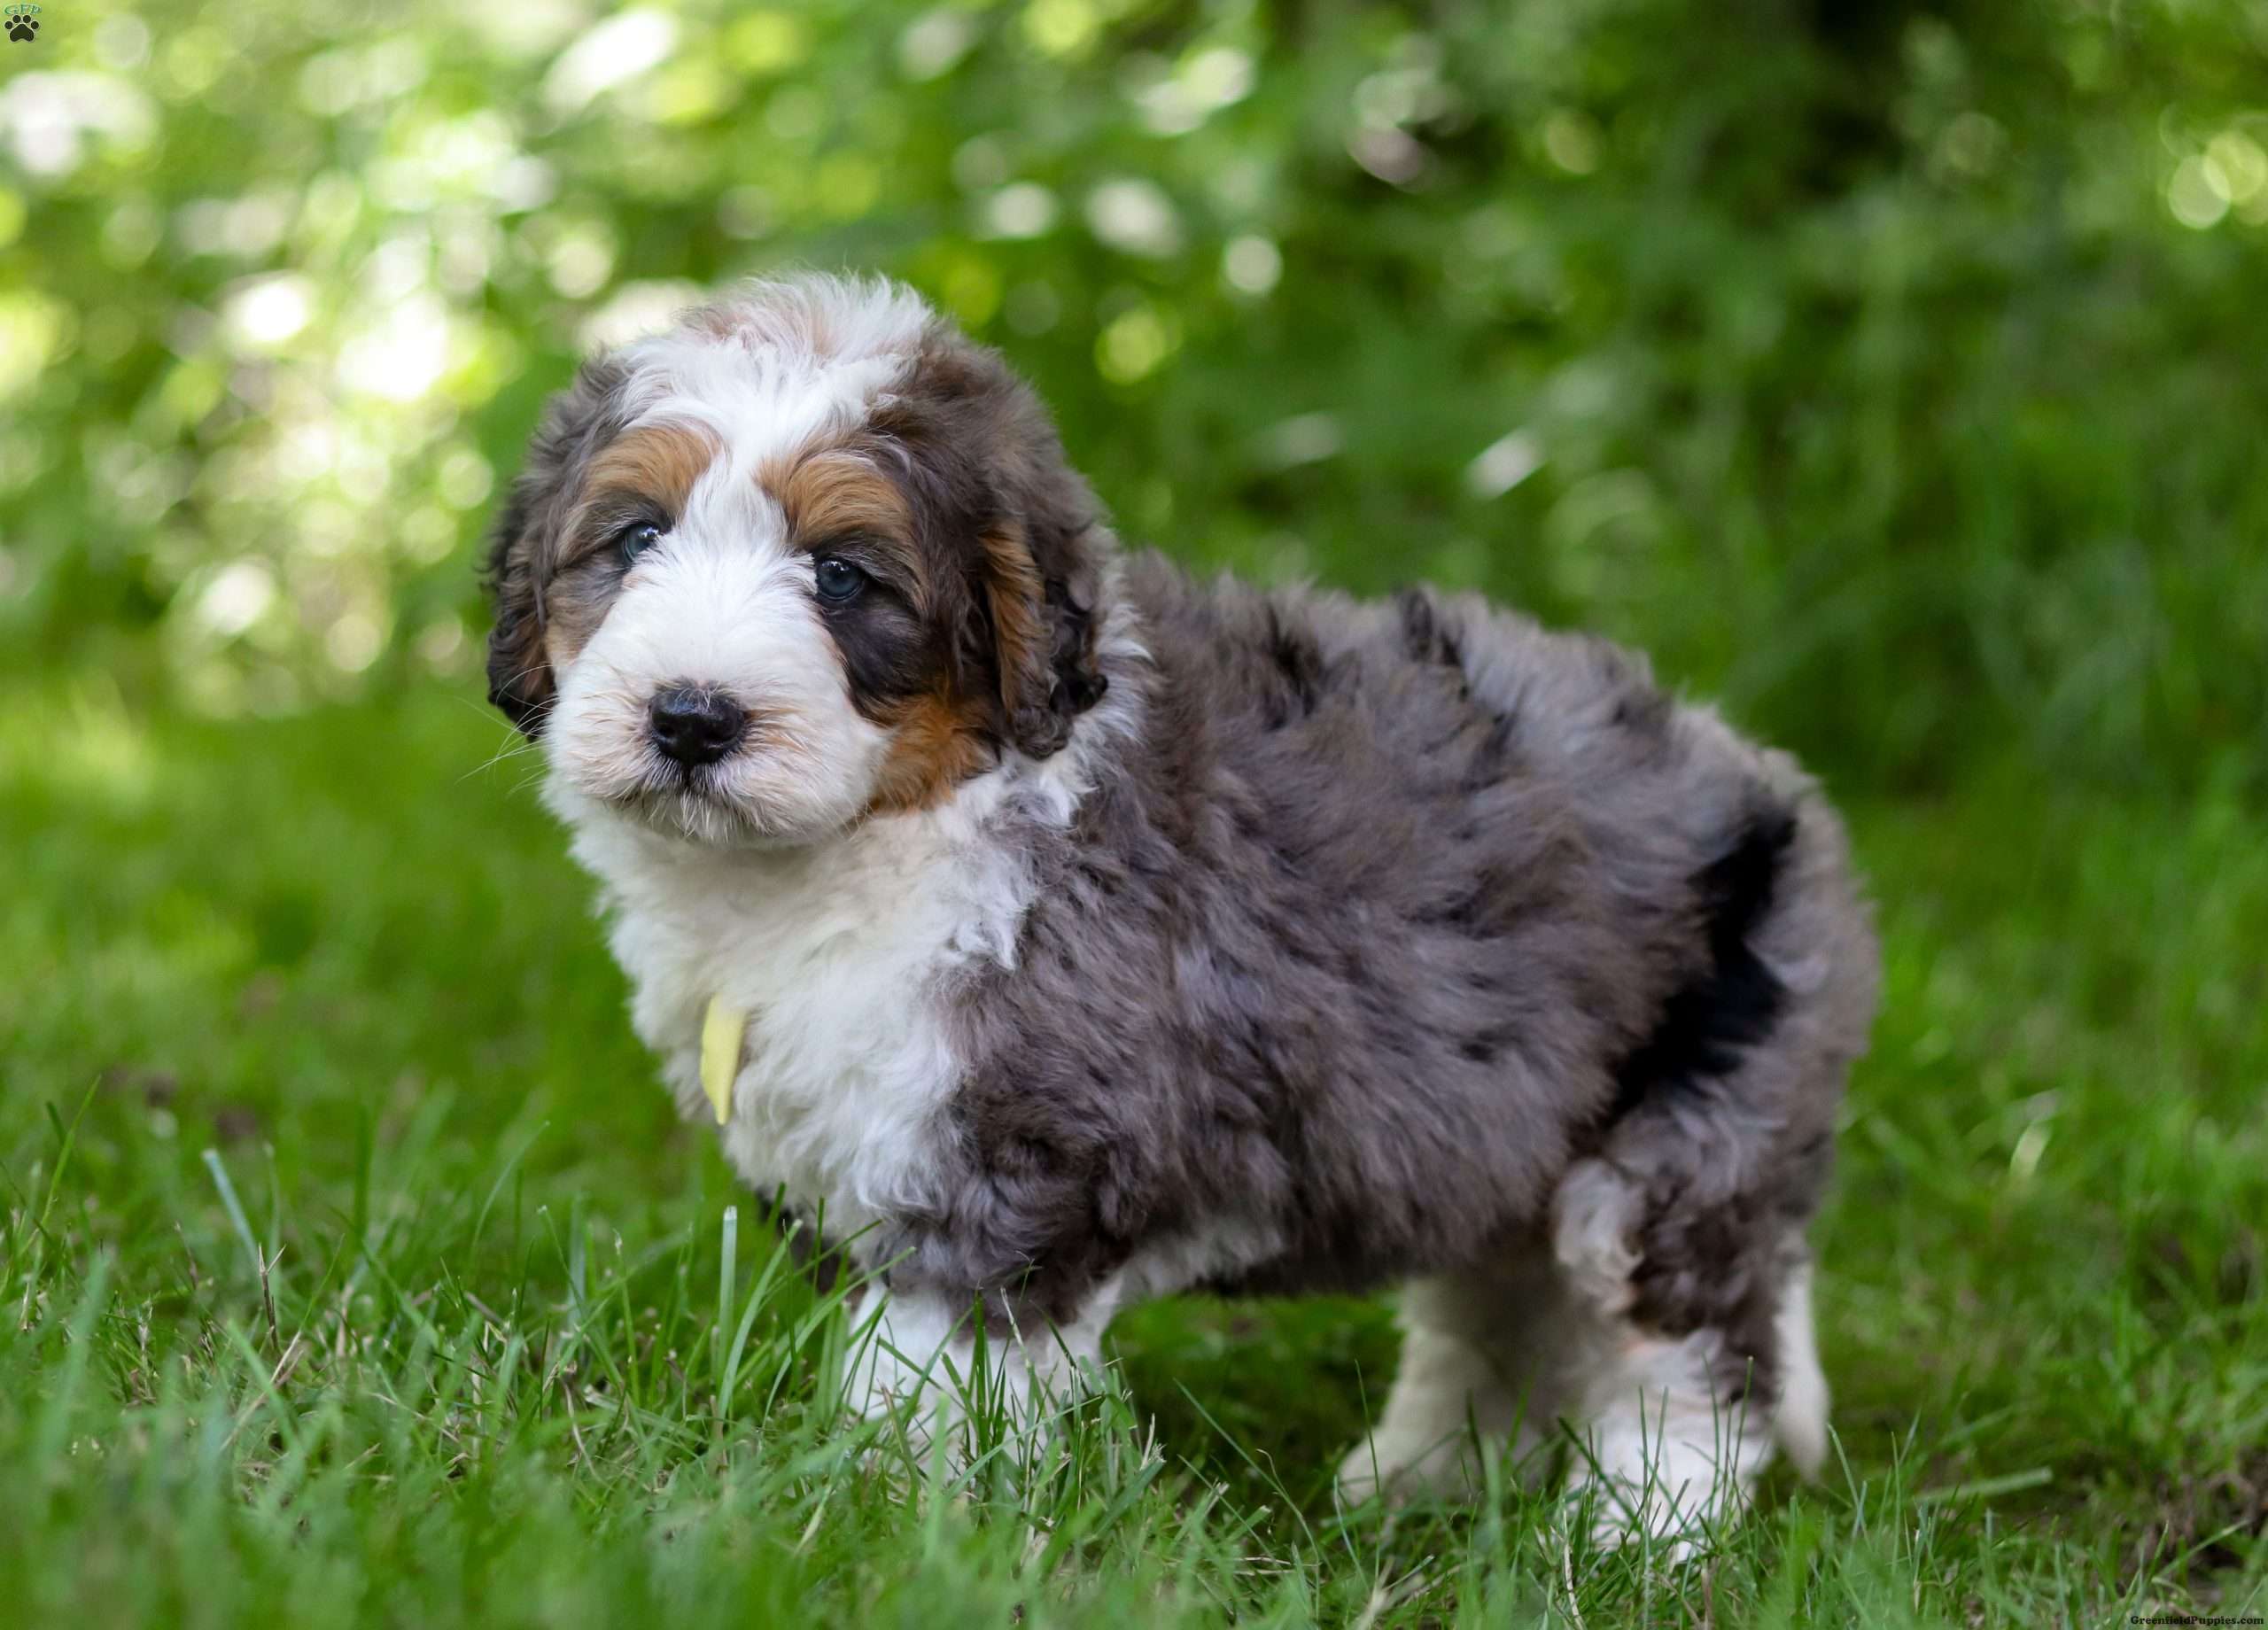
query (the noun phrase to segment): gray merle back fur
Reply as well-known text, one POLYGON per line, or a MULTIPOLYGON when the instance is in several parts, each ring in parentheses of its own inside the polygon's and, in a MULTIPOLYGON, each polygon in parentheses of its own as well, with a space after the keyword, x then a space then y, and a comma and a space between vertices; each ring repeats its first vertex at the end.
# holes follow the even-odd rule
POLYGON ((1150 655, 1111 680, 1143 688, 1146 726, 1065 831, 1030 831, 1042 881, 1012 970, 991 970, 956 993, 970 1075, 953 1105, 960 1171, 937 1185, 945 1200, 889 1243, 897 1283, 980 1287, 1059 1319, 1139 1246, 1232 1222, 1279 1245, 1223 1289, 1353 1291, 1489 1260, 1539 1230, 1552 1191, 1574 1160, 1602 1154, 1647 1192, 1635 1317, 1669 1334, 1714 1324, 1759 1363, 1788 1239, 1817 1206, 1845 1067, 1861 1050, 1874 1001, 1874 954, 1836 819, 1789 759, 1742 743, 1710 712, 1674 706, 1636 657, 1599 640, 1550 633, 1477 601, 1413 590, 1382 606, 1311 591, 1195 585, 1161 558, 1135 555, 1123 574, 1150 655))

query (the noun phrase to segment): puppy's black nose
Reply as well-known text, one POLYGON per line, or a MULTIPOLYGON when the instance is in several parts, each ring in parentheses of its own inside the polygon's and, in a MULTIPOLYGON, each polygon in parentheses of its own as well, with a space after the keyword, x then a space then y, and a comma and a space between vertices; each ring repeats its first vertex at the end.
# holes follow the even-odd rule
POLYGON ((744 710, 717 690, 690 687, 674 687, 657 693, 649 705, 649 728, 656 747, 670 759, 688 767, 709 765, 721 758, 741 741, 748 720, 744 710))

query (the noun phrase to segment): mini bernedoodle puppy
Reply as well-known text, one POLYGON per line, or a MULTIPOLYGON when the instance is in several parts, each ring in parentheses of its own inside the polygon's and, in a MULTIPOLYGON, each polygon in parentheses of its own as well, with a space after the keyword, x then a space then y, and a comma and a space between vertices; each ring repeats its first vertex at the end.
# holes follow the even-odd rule
POLYGON ((656 337, 593 360, 548 410, 493 539, 492 698, 544 751, 548 800, 600 888, 634 1018, 687 1115, 711 1120, 702 1051, 726 1048, 714 1113, 730 1161, 760 1195, 783 1194, 880 1277, 860 1398, 870 1409, 966 1369, 980 1319, 1022 1397, 1081 1375, 1120 1308, 1186 1289, 1277 1293, 1400 1286, 1407 1342, 1385 1415, 1340 1471, 1348 1494, 1465 1490, 1479 1452, 1541 1464, 1549 1441, 1618 1525, 1678 1538, 1695 1516, 1736 1509, 1775 1444, 1806 1470, 1822 1455, 1827 1393, 1814 1350, 1806 1226, 1820 1199, 1844 1076, 1864 1044, 1876 998, 1876 958, 1837 820, 1797 765, 1657 689, 1642 658, 1464 597, 1413 589, 1377 605, 1311 589, 1197 583, 1157 555, 1122 553, 1029 388, 901 286, 808 276, 744 287, 656 337))

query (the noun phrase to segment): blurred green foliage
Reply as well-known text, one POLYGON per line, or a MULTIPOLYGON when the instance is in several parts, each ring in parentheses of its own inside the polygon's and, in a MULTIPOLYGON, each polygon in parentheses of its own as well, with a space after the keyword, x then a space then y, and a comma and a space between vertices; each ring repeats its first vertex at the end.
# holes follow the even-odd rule
POLYGON ((2268 384, 2257 330, 2268 301, 2268 4, 2194 0, 1585 0, 1355 6, 1321 0, 975 0, 923 8, 827 0, 780 6, 306 3, 123 8, 55 0, 38 42, 0 55, 0 662, 94 671, 215 710, 284 709, 438 671, 472 689, 482 626, 471 572, 481 521, 539 408, 587 343, 636 328, 718 279, 788 263, 878 267, 911 279, 1033 375, 1126 532, 1198 563, 1377 590, 1418 576, 1488 592, 1650 646, 1662 667, 1851 781, 1925 790, 2014 753, 2047 774, 2190 789, 2216 762, 2256 788, 2268 777, 2268 384))
POLYGON ((1375 590, 1427 577, 1624 637, 1837 779, 1882 899, 1889 995, 1874 1057, 1854 1082, 1821 1307, 1843 1449, 1826 1492, 1780 1489, 1708 1571, 1585 1570, 1588 1622, 2089 1623, 2261 1603, 2264 1369, 2268 734, 2268 0, 1054 0, 598 6, 586 0, 242 0, 225 7, 45 0, 36 42, 0 45, 0 965, 30 973, 0 983, 0 1590, 32 1603, 8 1622, 612 1622, 1140 1620, 1504 1622, 1580 1581, 1533 1527, 1551 1508, 1310 1528, 1391 1345, 1380 1308, 1156 1307, 1122 1323, 1115 1344, 1149 1426, 1091 1449, 1080 1481, 909 1525, 872 1461, 815 1458, 835 1423, 788 1373, 809 1326, 757 1323, 748 1370, 711 1383, 733 1298, 708 1302, 724 1167, 649 1086, 584 901, 538 816, 501 718, 479 718, 478 534, 541 404, 582 353, 735 276, 798 263, 906 276, 1033 376, 1126 533, 1199 564, 1375 590), (268 1253, 218 1198, 233 1168, 268 1253))

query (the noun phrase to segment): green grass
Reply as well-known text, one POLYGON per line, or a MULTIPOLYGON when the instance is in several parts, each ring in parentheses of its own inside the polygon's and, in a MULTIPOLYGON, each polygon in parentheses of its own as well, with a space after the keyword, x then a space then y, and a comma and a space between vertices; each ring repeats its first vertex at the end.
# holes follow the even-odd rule
POLYGON ((242 725, 139 716, 93 681, 24 693, 0 717, 0 1621, 17 1624, 726 1624, 1634 1623, 2109 1623, 2152 1610, 2268 1612, 2268 854, 2233 771, 2189 803, 2075 800, 2023 781, 1852 811, 1888 943, 1887 1011, 1849 1106, 1820 1299, 1841 1454, 1817 1488, 1778 1472, 1709 1567, 1682 1570, 1563 1543, 1551 1502, 1507 1494, 1471 1512, 1336 1512, 1327 1473, 1392 1376, 1391 1326, 1376 1305, 1164 1303, 1129 1316, 1114 1336, 1125 1386, 1082 1413, 1060 1456, 999 1450, 957 1487, 933 1487, 892 1438, 845 1431, 820 1407, 844 1323, 787 1265, 704 1136, 676 1123, 622 1017, 622 990, 519 756, 490 765, 501 728, 457 694, 242 725))

